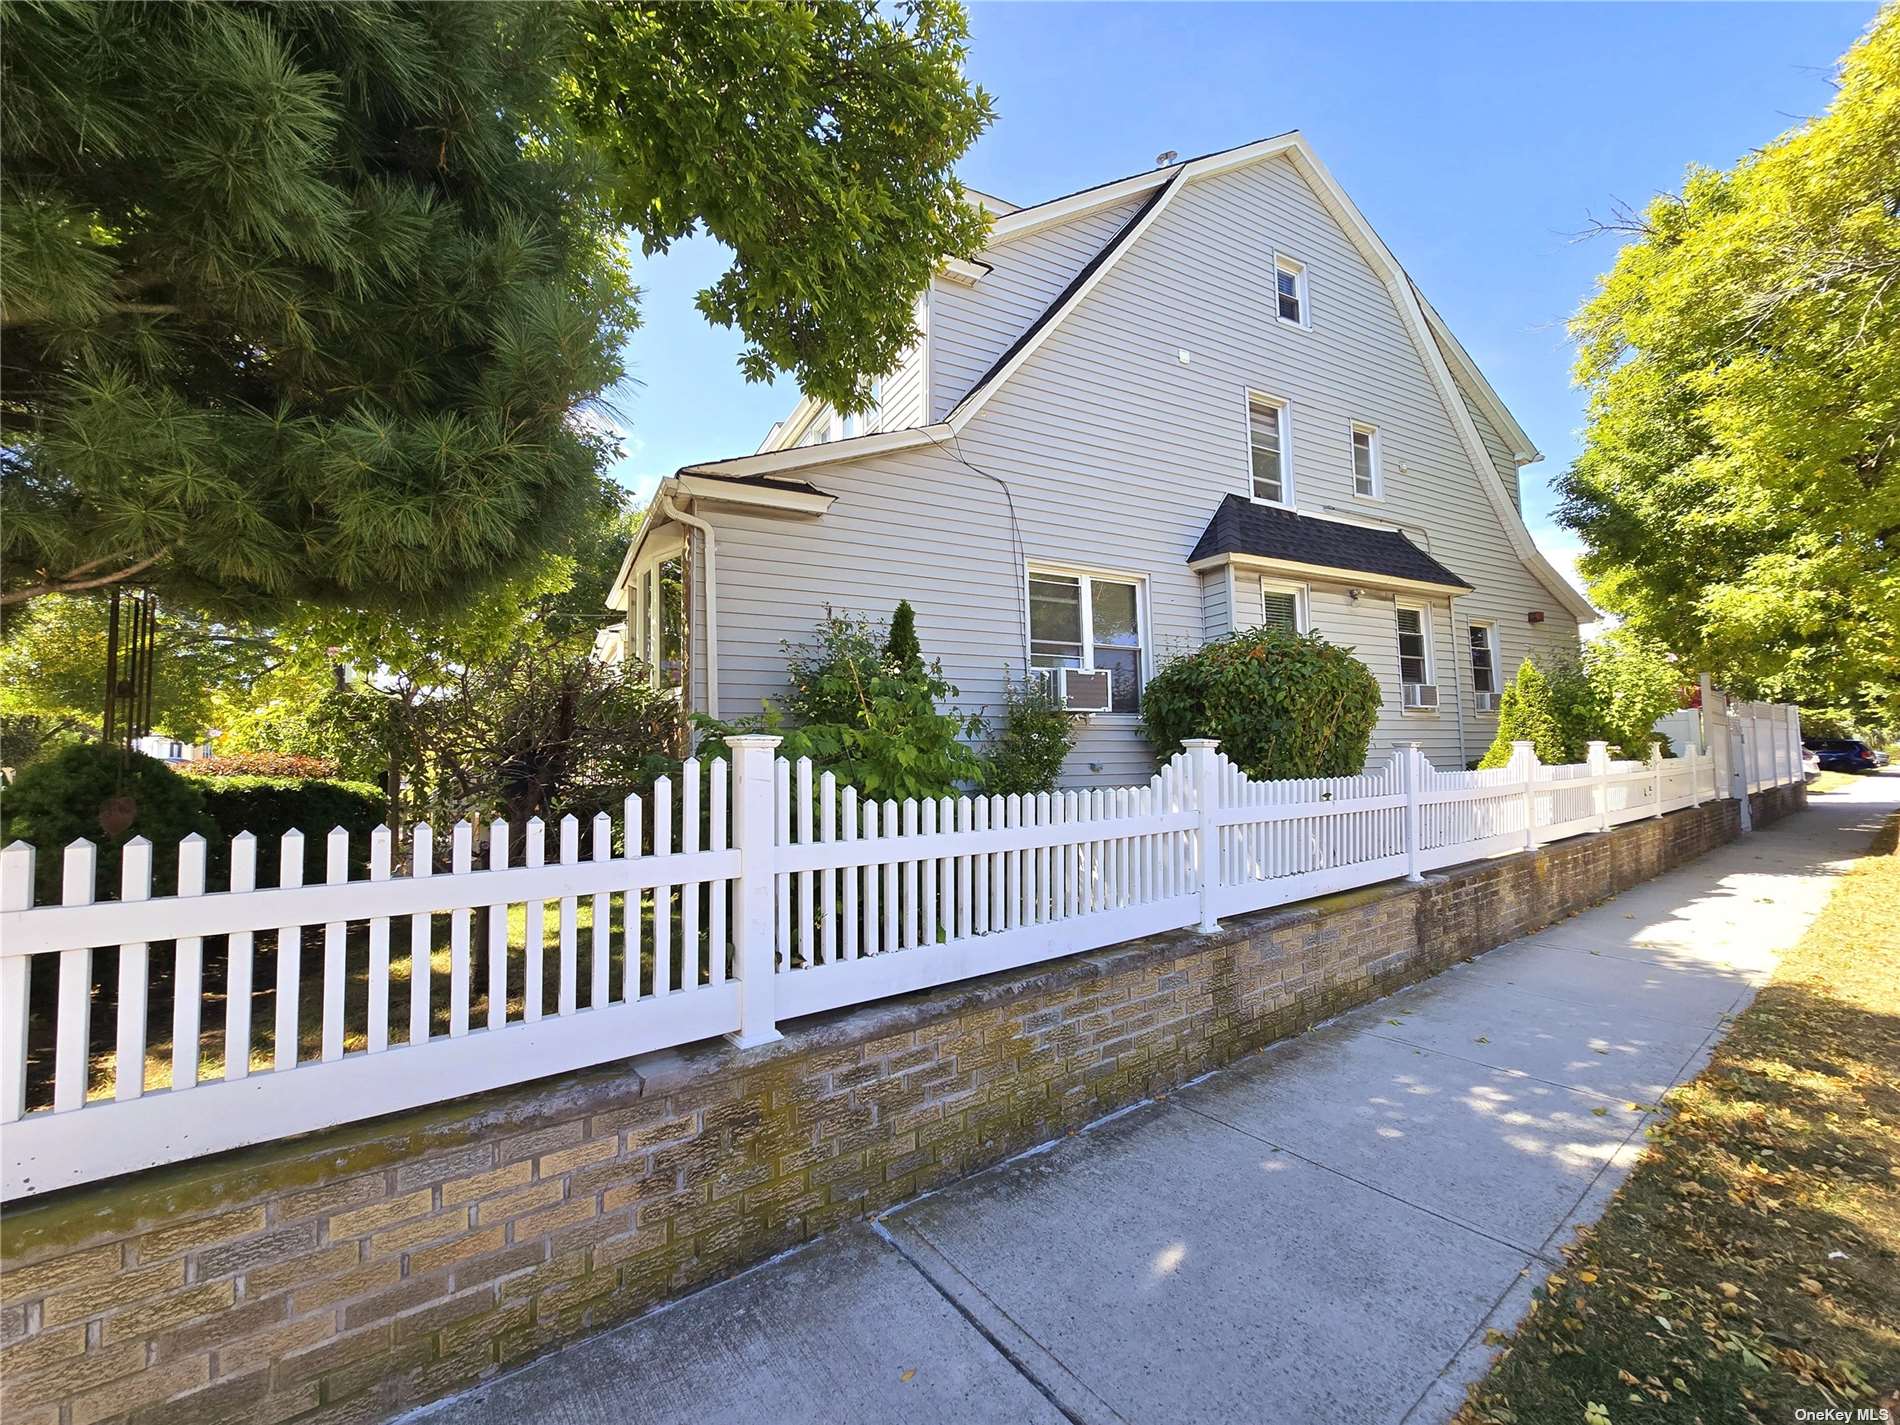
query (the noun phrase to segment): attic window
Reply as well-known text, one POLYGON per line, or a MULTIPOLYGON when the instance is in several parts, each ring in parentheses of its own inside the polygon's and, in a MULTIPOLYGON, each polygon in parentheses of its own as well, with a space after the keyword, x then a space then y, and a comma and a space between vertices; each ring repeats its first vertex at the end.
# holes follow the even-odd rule
POLYGON ((1277 315, 1282 322, 1304 327, 1307 323, 1306 273, 1303 264, 1287 257, 1276 255, 1275 268, 1277 315))

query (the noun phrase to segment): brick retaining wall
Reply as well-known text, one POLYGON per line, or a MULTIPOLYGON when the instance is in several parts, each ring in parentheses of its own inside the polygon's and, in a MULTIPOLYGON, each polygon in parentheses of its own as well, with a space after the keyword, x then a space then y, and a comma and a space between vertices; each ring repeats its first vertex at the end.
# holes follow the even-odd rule
MULTIPOLYGON (((783 1041, 748 1052, 710 1044, 63 1193, 0 1220, 0 1383, 8 1425, 376 1421, 996 1161, 1424 977, 1700 855, 1737 835, 1737 805, 1727 801, 1435 875, 1420 887, 1398 882, 1231 921, 1214 937, 1184 931, 790 1026, 783 1041)), ((1757 796, 1756 826, 1805 803, 1805 788, 1757 796)))

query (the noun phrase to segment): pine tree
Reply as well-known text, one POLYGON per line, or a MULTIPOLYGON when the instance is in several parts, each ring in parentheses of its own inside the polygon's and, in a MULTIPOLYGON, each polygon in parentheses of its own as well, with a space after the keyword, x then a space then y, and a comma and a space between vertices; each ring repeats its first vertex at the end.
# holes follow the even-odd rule
POLYGON ((916 631, 914 610, 907 600, 902 600, 897 607, 890 623, 884 651, 887 661, 906 677, 921 677, 925 669, 920 642, 916 631))
POLYGON ((1549 681, 1533 662, 1527 659, 1521 664, 1515 677, 1504 689, 1501 697, 1496 738, 1479 765, 1481 769, 1505 767, 1510 763, 1515 741, 1530 741, 1540 762, 1558 766, 1566 761, 1563 729, 1556 710, 1549 681))
POLYGON ((633 300, 589 147, 572 134, 561 79, 572 29, 562 7, 505 3, 34 4, 9 7, 0 70, 0 230, 5 234, 0 462, 5 497, 5 603, 136 578, 226 610, 252 612, 291 600, 410 607, 449 602, 514 570, 552 543, 594 498, 606 442, 580 413, 621 375, 618 347, 634 320, 633 300))

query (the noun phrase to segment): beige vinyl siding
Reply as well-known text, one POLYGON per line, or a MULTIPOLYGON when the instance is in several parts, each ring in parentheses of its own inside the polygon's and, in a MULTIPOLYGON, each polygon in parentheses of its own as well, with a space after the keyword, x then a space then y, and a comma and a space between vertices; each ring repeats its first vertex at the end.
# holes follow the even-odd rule
POLYGON ((709 699, 709 670, 707 665, 706 592, 706 547, 704 534, 696 530, 688 530, 689 591, 687 642, 688 653, 687 707, 695 711, 712 711, 709 699))
POLYGON ((1201 572, 1202 611, 1202 634, 1204 642, 1212 642, 1223 638, 1246 624, 1238 621, 1231 601, 1233 590, 1229 569, 1224 566, 1201 572))
MULTIPOLYGON (((1022 559, 1143 578, 1148 670, 1200 644, 1221 623, 1221 599, 1185 561, 1223 495, 1248 492, 1246 390, 1260 390, 1289 401, 1294 504, 1310 514, 1375 515, 1396 524, 1478 592, 1432 603, 1432 652, 1441 708, 1410 716, 1399 709, 1396 632, 1390 593, 1347 599, 1345 583, 1311 585, 1310 616, 1316 629, 1359 652, 1387 692, 1376 744, 1420 740, 1435 763, 1450 768, 1483 754, 1492 722, 1468 717, 1468 619, 1493 621, 1503 678, 1535 647, 1575 646, 1575 623, 1516 557, 1481 483, 1497 473, 1474 465, 1384 286, 1288 163, 1275 159, 1187 185, 959 435, 954 445, 807 469, 805 478, 838 498, 823 519, 797 520, 707 507, 719 531, 722 707, 729 716, 749 711, 784 686, 784 641, 804 639, 828 602, 886 616, 901 596, 912 599, 925 649, 941 659, 965 709, 999 708, 1003 667, 1024 662, 1022 559), (1380 428, 1386 499, 1374 508, 1352 498, 1350 431, 1355 420, 1380 428), (1294 329, 1274 319, 1273 252, 1299 259, 1308 272, 1312 328, 1294 329), (1014 495, 1015 531, 1000 482, 1014 495)), ((1128 217, 1122 212, 999 246, 997 271, 951 297, 939 281, 930 309, 933 414, 938 417, 1034 316, 1031 286, 1052 295, 1128 217)), ((1153 760, 1133 718, 1093 718, 1064 773, 1068 785, 1111 784, 1146 777, 1153 760)))
POLYGON ((886 431, 904 429, 926 424, 926 343, 928 339, 930 304, 927 293, 918 299, 913 316, 922 335, 906 352, 897 369, 885 377, 881 386, 879 413, 879 429, 886 431))
POLYGON ((1460 396, 1498 475, 1515 509, 1522 510, 1519 471, 1510 448, 1492 423, 1461 389, 1460 396))
POLYGON ((930 292, 932 340, 929 358, 930 420, 940 420, 1050 304, 1088 261, 1121 230, 1145 198, 1146 194, 1070 222, 996 245, 981 257, 992 269, 972 288, 938 277, 930 292))

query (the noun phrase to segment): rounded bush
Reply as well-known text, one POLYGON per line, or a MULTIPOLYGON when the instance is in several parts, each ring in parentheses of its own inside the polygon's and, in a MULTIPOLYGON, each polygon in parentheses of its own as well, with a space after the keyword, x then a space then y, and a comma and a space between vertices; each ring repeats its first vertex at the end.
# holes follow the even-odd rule
POLYGON ((1260 627, 1232 635, 1168 662, 1142 692, 1143 725, 1160 756, 1172 756, 1188 737, 1218 738, 1223 752, 1249 776, 1258 779, 1356 775, 1362 771, 1381 701, 1377 679, 1351 652, 1318 636, 1260 627))
POLYGON ((96 896, 116 899, 120 888, 120 852, 125 842, 143 836, 154 845, 154 890, 163 893, 175 889, 178 841, 196 832, 215 844, 219 839, 218 825, 207 811, 203 789, 155 758, 94 742, 66 744, 23 767, 0 795, 0 841, 23 840, 37 847, 36 898, 41 904, 61 900, 64 847, 82 837, 98 846, 96 896), (112 833, 101 827, 101 809, 107 801, 130 796, 137 808, 129 825, 112 833))

